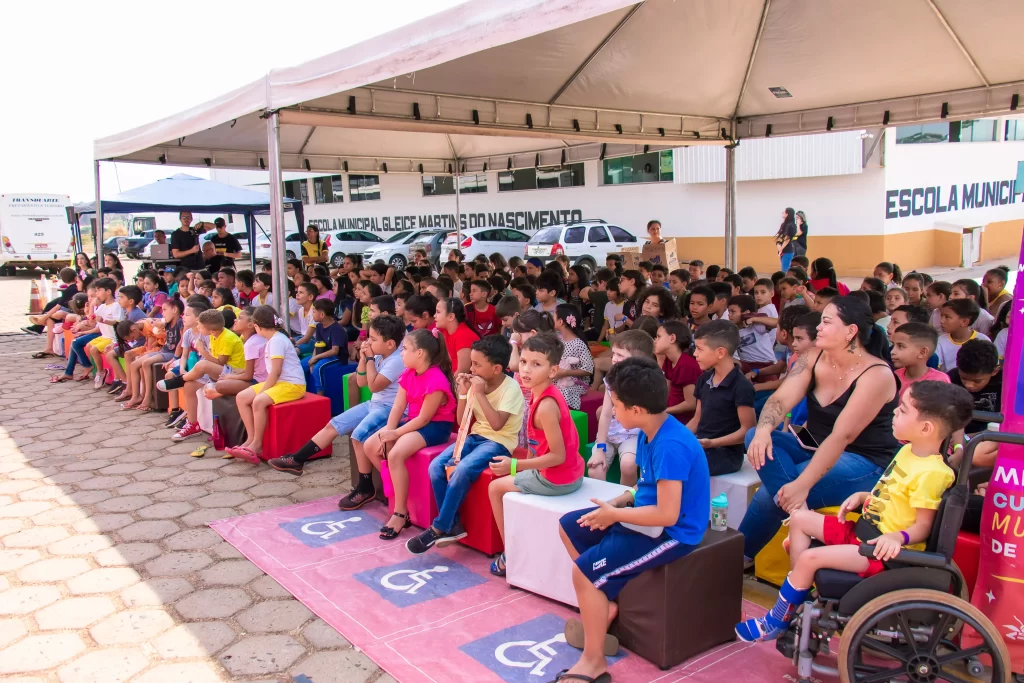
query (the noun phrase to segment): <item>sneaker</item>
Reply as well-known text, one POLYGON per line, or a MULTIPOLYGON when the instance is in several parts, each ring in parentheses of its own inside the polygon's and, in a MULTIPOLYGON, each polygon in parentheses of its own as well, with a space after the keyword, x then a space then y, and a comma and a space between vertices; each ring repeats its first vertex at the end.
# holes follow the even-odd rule
POLYGON ((105 369, 101 369, 95 374, 94 381, 94 390, 97 390, 104 385, 105 381, 108 371, 105 369))
POLYGON ((296 475, 301 475, 303 471, 303 464, 299 462, 291 455, 285 455, 285 456, 268 460, 267 464, 276 470, 296 475))
POLYGON ((126 385, 125 383, 119 380, 115 380, 110 387, 107 392, 110 395, 115 395, 119 393, 123 390, 126 385))
POLYGON ((440 536, 431 525, 418 535, 406 542, 406 547, 409 552, 415 555, 423 554, 433 546, 440 536))
POLYGON ((170 428, 177 426, 185 416, 185 411, 182 409, 175 409, 170 412, 167 420, 165 423, 165 427, 170 428))
POLYGON ((204 433, 198 423, 191 423, 186 419, 184 426, 171 437, 173 441, 180 442, 196 436, 202 435, 204 433))
POLYGON ((450 531, 449 533, 439 535, 436 541, 437 547, 442 548, 453 544, 466 537, 468 534, 461 524, 462 523, 456 523, 450 531))
POLYGON ((359 509, 374 499, 376 495, 375 490, 365 491, 354 489, 345 496, 341 498, 338 505, 340 510, 345 511, 353 511, 359 509))
POLYGON ((169 392, 185 386, 185 380, 180 376, 176 376, 169 379, 160 380, 156 384, 157 388, 162 391, 169 392))

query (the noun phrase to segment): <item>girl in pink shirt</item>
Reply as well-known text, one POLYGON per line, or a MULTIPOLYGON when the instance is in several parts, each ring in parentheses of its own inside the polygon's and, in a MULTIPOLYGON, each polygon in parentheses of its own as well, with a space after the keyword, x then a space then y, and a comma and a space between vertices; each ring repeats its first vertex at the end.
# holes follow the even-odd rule
POLYGON ((380 538, 387 540, 395 539, 402 530, 410 525, 407 506, 408 478, 405 460, 423 448, 448 443, 454 427, 457 403, 454 397, 451 363, 443 340, 436 330, 419 329, 405 336, 401 352, 406 369, 398 380, 399 390, 386 425, 365 442, 363 451, 378 470, 382 460, 387 459, 394 492, 394 512, 390 520, 380 530, 380 538), (402 421, 407 408, 407 419, 402 421))

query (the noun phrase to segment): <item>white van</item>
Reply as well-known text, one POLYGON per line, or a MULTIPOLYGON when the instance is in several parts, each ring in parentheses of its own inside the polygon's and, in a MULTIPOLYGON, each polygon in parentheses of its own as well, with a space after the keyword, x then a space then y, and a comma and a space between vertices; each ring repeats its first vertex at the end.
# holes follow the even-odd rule
POLYGON ((61 267, 72 265, 73 236, 68 221, 66 207, 71 205, 69 195, 39 194, 0 194, 0 275, 13 275, 17 267, 30 268, 39 267, 55 271, 61 267))

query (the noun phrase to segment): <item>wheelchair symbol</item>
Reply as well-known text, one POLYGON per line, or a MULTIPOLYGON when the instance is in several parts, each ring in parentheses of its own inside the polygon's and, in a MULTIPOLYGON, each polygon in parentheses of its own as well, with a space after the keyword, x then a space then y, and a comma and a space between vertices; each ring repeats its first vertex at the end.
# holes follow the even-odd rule
POLYGON ((497 660, 506 666, 520 668, 531 668, 529 674, 535 676, 543 676, 545 667, 550 663, 558 653, 555 648, 557 644, 567 642, 563 633, 559 633, 548 640, 539 643, 535 641, 514 641, 501 644, 495 649, 494 654, 497 660), (533 658, 529 661, 522 661, 510 658, 507 653, 515 648, 524 648, 533 658))
POLYGON ((385 575, 381 578, 381 585, 390 590, 404 592, 410 595, 414 594, 428 582, 432 577, 432 573, 442 573, 450 571, 447 566, 439 565, 432 568, 421 570, 406 569, 393 571, 385 575), (400 576, 404 576, 411 582, 406 584, 399 584, 392 581, 392 579, 400 576))
POLYGON ((361 517, 357 516, 342 520, 333 521, 325 520, 310 522, 301 527, 302 533, 318 537, 325 540, 344 530, 346 524, 361 521, 361 517), (319 527, 323 527, 323 530, 318 530, 319 527))

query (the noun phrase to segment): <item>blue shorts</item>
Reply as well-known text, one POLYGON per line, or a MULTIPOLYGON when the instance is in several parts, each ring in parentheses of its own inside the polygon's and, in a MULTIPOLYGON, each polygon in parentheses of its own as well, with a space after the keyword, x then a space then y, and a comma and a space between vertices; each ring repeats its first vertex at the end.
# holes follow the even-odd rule
POLYGON ((659 538, 653 538, 628 529, 617 523, 602 531, 579 526, 578 519, 596 508, 592 507, 565 514, 560 520, 561 527, 573 546, 580 554, 576 561, 576 565, 592 584, 603 592, 609 600, 614 600, 628 581, 646 571, 669 563, 688 554, 697 546, 681 544, 663 532, 659 538))
POLYGON ((455 426, 455 422, 449 422, 433 421, 416 431, 421 435, 425 442, 426 447, 436 446, 447 443, 455 426))

